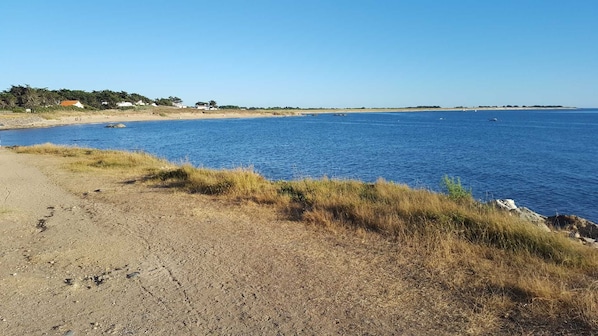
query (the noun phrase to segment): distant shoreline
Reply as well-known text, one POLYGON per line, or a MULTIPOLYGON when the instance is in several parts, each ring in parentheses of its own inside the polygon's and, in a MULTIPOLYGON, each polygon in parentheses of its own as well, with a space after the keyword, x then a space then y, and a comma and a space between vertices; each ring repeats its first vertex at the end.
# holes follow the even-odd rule
POLYGON ((282 117, 334 113, 359 113, 394 112, 468 112, 492 110, 492 111, 525 110, 578 110, 573 107, 549 108, 506 107, 490 108, 391 108, 367 109, 344 109, 284 110, 228 110, 204 111, 195 109, 159 108, 136 110, 114 110, 78 112, 73 110, 39 113, 0 113, 0 130, 39 128, 83 124, 103 124, 145 121, 217 119, 259 118, 268 117, 282 117))

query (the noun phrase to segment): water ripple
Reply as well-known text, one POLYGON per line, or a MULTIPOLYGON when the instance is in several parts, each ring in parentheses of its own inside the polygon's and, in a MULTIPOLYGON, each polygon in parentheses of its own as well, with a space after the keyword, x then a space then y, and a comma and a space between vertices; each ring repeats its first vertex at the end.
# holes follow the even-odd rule
POLYGON ((575 111, 480 111, 476 113, 447 112, 411 113, 375 113, 349 114, 345 117, 333 116, 221 120, 187 120, 129 123, 127 128, 115 132, 100 125, 82 125, 41 129, 1 131, 3 145, 26 145, 49 142, 106 149, 143 150, 176 162, 189 162, 195 165, 212 168, 231 168, 239 166, 251 166, 271 180, 327 177, 359 179, 371 182, 380 177, 414 187, 438 190, 442 175, 459 176, 466 186, 471 186, 477 199, 512 198, 519 204, 544 214, 573 213, 598 221, 598 127, 598 110, 575 111), (498 122, 487 122, 496 116, 498 122))

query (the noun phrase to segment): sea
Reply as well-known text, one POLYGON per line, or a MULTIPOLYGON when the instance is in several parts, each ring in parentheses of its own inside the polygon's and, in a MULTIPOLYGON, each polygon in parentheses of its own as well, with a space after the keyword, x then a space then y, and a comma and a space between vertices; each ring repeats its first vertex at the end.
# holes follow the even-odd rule
POLYGON ((482 201, 507 198, 514 199, 517 205, 527 207, 543 215, 574 214, 598 223, 598 109, 574 109, 570 110, 485 110, 327 114, 261 118, 128 122, 125 128, 104 128, 105 124, 92 124, 30 129, 0 131, 0 141, 2 146, 50 143, 74 146, 147 152, 176 163, 189 163, 195 166, 210 168, 252 168, 270 180, 292 180, 308 178, 354 179, 372 183, 380 178, 418 188, 441 191, 441 181, 444 176, 459 178, 463 186, 472 190, 474 197, 482 201))

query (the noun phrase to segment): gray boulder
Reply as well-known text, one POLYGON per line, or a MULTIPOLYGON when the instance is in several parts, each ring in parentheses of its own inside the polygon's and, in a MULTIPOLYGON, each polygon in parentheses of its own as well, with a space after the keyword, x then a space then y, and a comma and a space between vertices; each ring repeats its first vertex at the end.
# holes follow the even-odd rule
POLYGON ((545 225, 545 221, 546 217, 535 212, 525 207, 520 207, 522 208, 518 208, 514 211, 518 212, 518 213, 520 217, 533 223, 543 227, 546 231, 550 231, 550 229, 545 225))
POLYGON ((126 125, 121 123, 118 123, 114 124, 109 124, 104 127, 108 128, 125 128, 126 126, 126 125))
POLYGON ((508 211, 515 210, 518 208, 515 204, 514 200, 510 199, 496 199, 498 200, 493 200, 488 203, 500 209, 508 211))
POLYGON ((493 206, 498 209, 508 212, 512 215, 516 216, 535 225, 543 230, 547 232, 551 232, 550 228, 546 224, 546 217, 531 210, 525 207, 517 207, 514 200, 510 199, 497 199, 489 202, 486 204, 493 206))

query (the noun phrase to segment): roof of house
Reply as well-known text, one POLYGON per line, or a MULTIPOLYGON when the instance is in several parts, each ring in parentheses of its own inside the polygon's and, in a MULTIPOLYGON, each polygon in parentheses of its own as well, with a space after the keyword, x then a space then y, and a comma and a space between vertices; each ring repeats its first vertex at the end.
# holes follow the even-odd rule
POLYGON ((75 105, 80 102, 77 100, 65 100, 67 101, 63 101, 59 104, 62 106, 71 106, 75 105))

